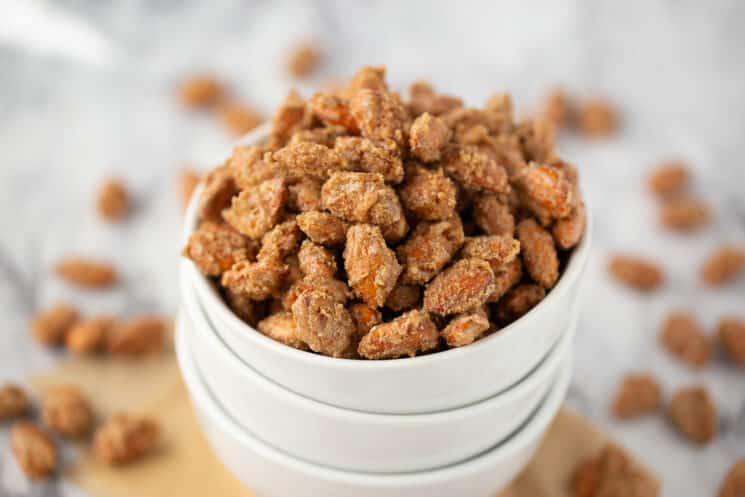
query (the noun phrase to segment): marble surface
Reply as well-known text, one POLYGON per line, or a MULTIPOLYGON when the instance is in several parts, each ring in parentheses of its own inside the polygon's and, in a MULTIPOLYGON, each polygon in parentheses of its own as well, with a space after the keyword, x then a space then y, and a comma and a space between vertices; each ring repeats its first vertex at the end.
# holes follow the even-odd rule
MULTIPOLYGON (((711 2, 621 2, 590 0, 519 2, 280 2, 137 0, 116 2, 0 0, 0 197, 0 380, 19 380, 59 358, 28 339, 27 320, 33 311, 60 297, 71 299, 88 312, 128 313, 149 310, 173 313, 177 305, 175 278, 181 216, 173 179, 184 162, 207 168, 228 148, 232 138, 208 116, 183 112, 173 96, 175 83, 187 72, 212 70, 230 83, 243 98, 268 113, 293 83, 283 75, 282 59, 292 42, 309 36, 321 41, 329 54, 319 74, 299 87, 304 91, 366 63, 386 63, 393 86, 402 87, 414 78, 425 78, 477 105, 495 90, 510 90, 523 113, 552 85, 560 84, 580 95, 606 95, 623 110, 623 131, 614 139, 592 142, 563 136, 560 153, 579 165, 594 224, 593 254, 586 275, 571 402, 611 432, 660 474, 666 496, 713 495, 728 465, 745 454, 745 374, 719 360, 704 372, 693 374, 666 356, 655 344, 660 318, 673 306, 692 308, 710 330, 723 311, 745 314, 745 280, 717 292, 701 288, 695 275, 704 255, 720 241, 745 241, 745 165, 745 34, 745 3, 734 0, 711 2), (660 415, 622 425, 608 418, 607 405, 621 373, 631 369, 647 369, 659 375, 668 396, 678 386, 701 382, 710 388, 721 409, 722 435, 707 448, 696 448, 682 441, 660 415), (656 225, 655 204, 641 186, 650 164, 669 155, 689 159, 696 173, 695 189, 713 205, 717 222, 693 237, 663 234, 656 225), (59 257, 70 252, 110 258, 122 268, 126 284, 114 291, 97 294, 71 291, 50 276, 49 267, 59 257), (651 298, 636 295, 610 282, 605 270, 608 253, 619 250, 633 251, 663 260, 669 276, 665 289, 651 298), (98 220, 92 207, 95 186, 112 173, 124 178, 136 194, 136 212, 129 222, 113 227, 98 220)), ((0 454, 0 495, 75 494, 74 489, 29 484, 17 477, 4 442, 0 454)))

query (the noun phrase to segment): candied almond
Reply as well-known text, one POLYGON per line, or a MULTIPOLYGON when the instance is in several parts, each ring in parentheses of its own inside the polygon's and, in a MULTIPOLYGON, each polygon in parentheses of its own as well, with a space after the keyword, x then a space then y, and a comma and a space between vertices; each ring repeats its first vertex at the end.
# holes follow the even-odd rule
POLYGON ((262 237, 262 244, 257 256, 257 260, 262 261, 272 261, 281 262, 288 256, 296 252, 302 235, 296 221, 290 220, 276 225, 262 237))
MULTIPOLYGON (((287 171, 282 165, 275 161, 270 153, 266 152, 264 148, 259 146, 236 146, 231 156, 227 163, 228 170, 238 190, 247 190, 252 189, 265 181, 273 179, 287 176, 287 171)), ((229 200, 224 203, 224 207, 228 207, 229 200)))
POLYGON ((256 325, 263 315, 264 307, 262 302, 257 302, 244 295, 235 293, 227 288, 224 293, 227 305, 238 317, 251 326, 256 326, 256 325))
POLYGON ((112 264, 106 262, 89 258, 79 257, 67 257, 59 261, 55 267, 55 271, 58 276, 67 282, 83 288, 94 289, 101 289, 110 287, 118 282, 118 276, 116 270, 112 264))
POLYGON ((317 92, 308 100, 308 105, 314 116, 326 125, 335 126, 340 126, 349 132, 354 134, 359 131, 356 123, 350 112, 348 101, 340 96, 317 92))
POLYGON ((611 274, 617 281, 637 290, 648 291, 654 290, 661 286, 664 282, 664 274, 661 268, 654 262, 650 260, 628 255, 615 255, 610 258, 608 268, 611 274))
POLYGON ((474 199, 473 210, 473 216, 474 220, 481 230, 489 235, 514 236, 515 221, 509 205, 502 201, 497 195, 491 194, 480 194, 474 199))
POLYGON ((487 191, 497 193, 509 191, 508 175, 504 167, 474 146, 450 146, 446 149, 443 164, 445 172, 463 186, 470 189, 487 191))
POLYGON ((586 217, 586 210, 584 201, 578 200, 577 204, 568 216, 558 220, 554 224, 551 230, 556 246, 564 251, 572 248, 578 244, 584 234, 587 222, 586 217))
POLYGON ((352 77, 347 87, 344 92, 347 96, 353 96, 361 90, 365 89, 377 91, 387 91, 388 87, 385 81, 386 70, 385 66, 366 66, 360 68, 352 77))
POLYGON ((691 367, 699 369, 705 366, 710 360, 712 349, 712 345, 694 315, 687 311, 674 311, 669 314, 663 324, 659 339, 662 345, 674 356, 691 367))
POLYGON ((533 280, 545 288, 550 289, 555 285, 559 275, 558 258, 553 238, 550 233, 545 230, 531 217, 520 222, 517 226, 516 231, 520 246, 519 246, 525 268, 533 280))
POLYGON ((605 137, 613 134, 618 129, 618 114, 616 108, 607 100, 595 98, 585 102, 580 106, 579 113, 579 127, 583 134, 590 137, 605 137))
POLYGON ((25 475, 33 479, 43 479, 49 477, 56 469, 58 457, 56 448, 50 436, 44 431, 30 422, 15 422, 10 431, 10 443, 13 454, 18 465, 25 475))
POLYGON ((145 315, 130 319, 125 322, 113 327, 107 338, 107 344, 108 352, 116 355, 137 356, 161 351, 165 345, 167 326, 166 321, 162 317, 154 315, 145 315))
POLYGON ((515 258, 501 270, 495 273, 495 289, 486 302, 493 303, 499 301, 509 290, 519 283, 522 278, 522 263, 520 258, 515 258))
POLYGON ((282 145, 286 142, 295 131, 309 127, 310 115, 306 110, 306 105, 303 99, 297 91, 293 89, 289 91, 284 100, 279 106, 272 119, 272 129, 271 133, 272 139, 282 145))
POLYGON ((659 483, 635 464, 621 448, 609 443, 595 455, 588 459, 581 462, 575 469, 571 479, 571 489, 574 497, 657 497, 659 493, 659 483))
POLYGON ((707 444, 715 437, 718 431, 718 417, 716 408, 707 390, 699 386, 679 389, 672 398, 669 413, 673 423, 680 433, 690 440, 699 444, 707 444))
POLYGON ((413 310, 388 322, 374 326, 360 341, 358 351, 361 356, 370 359, 387 359, 405 356, 413 357, 419 352, 426 352, 436 348, 439 343, 439 336, 437 328, 426 312, 419 310, 413 310))
POLYGON ((504 236, 478 236, 476 237, 470 237, 466 239, 461 251, 461 256, 467 258, 480 258, 487 261, 495 273, 504 270, 508 264, 512 262, 517 256, 520 251, 520 242, 511 237, 504 236))
POLYGON ((179 89, 179 96, 182 102, 185 106, 193 108, 210 106, 216 103, 222 96, 226 92, 223 86, 217 79, 212 76, 206 75, 198 75, 186 79, 181 85, 179 89))
POLYGON ((453 216, 447 220, 434 223, 422 222, 418 224, 407 241, 398 247, 397 251, 398 259, 404 267, 402 278, 402 283, 409 284, 424 284, 440 272, 445 265, 450 261, 463 244, 464 240, 463 226, 458 216, 453 216))
POLYGON ((711 216, 709 207, 707 203, 694 197, 693 196, 676 196, 665 201, 660 210, 660 221, 663 226, 671 230, 683 232, 692 232, 700 229, 710 223, 711 216))
POLYGON ((382 321, 382 316, 380 311, 376 308, 360 302, 349 306, 349 311, 357 327, 357 336, 360 338, 367 334, 372 327, 381 323, 382 321))
POLYGON ((689 169, 687 165, 681 161, 674 160, 662 163, 653 170, 648 179, 648 185, 650 190, 659 196, 664 197, 681 193, 689 183, 690 177, 689 169))
POLYGON ((718 334, 719 340, 725 351, 727 356, 734 362, 740 366, 745 367, 745 320, 732 316, 725 316, 720 319, 718 326, 718 334))
POLYGON ((406 180, 399 190, 400 200, 404 207, 418 218, 427 221, 437 221, 446 219, 454 215, 457 199, 457 189, 454 183, 440 170, 431 170, 423 167, 415 166, 407 176, 406 180))
POLYGON ((745 458, 741 458, 732 465, 721 484, 718 492, 717 497, 742 497, 745 489, 745 458))
POLYGON ((376 173, 338 172, 331 175, 322 188, 322 200, 324 208, 328 209, 331 213, 344 220, 360 223, 367 223, 380 226, 385 235, 385 228, 404 221, 402 209, 399 199, 394 190, 385 184, 382 175, 376 173))
POLYGON ((239 195, 233 198, 231 207, 222 212, 224 219, 236 230, 252 239, 258 240, 276 224, 281 213, 285 198, 286 184, 284 178, 277 178, 264 181, 254 189, 242 191, 239 195))
POLYGON ((701 271, 701 277, 704 283, 712 287, 721 286, 730 282, 739 276, 745 267, 745 248, 739 246, 729 245, 722 245, 715 250, 706 260, 701 271))
POLYGON ((257 329, 263 334, 279 342, 294 348, 302 350, 307 349, 306 345, 297 337, 294 319, 292 313, 288 311, 280 311, 265 318, 257 324, 257 329))
POLYGON ((96 430, 93 441, 93 451, 97 458, 110 465, 126 464, 141 458, 155 447, 160 431, 159 422, 148 416, 119 412, 114 414, 102 425, 96 430))
POLYGON ((36 315, 31 322, 31 330, 34 337, 43 344, 48 345, 58 345, 64 342, 65 336, 69 330, 79 318, 79 313, 75 308, 68 304, 60 302, 45 310, 36 315))
POLYGON ((199 215, 202 220, 220 221, 222 211, 230 205, 231 200, 238 190, 230 169, 227 163, 215 169, 206 174, 203 183, 204 186, 199 201, 199 215))
POLYGON ((544 119, 533 119, 521 123, 516 130, 516 134, 519 140, 520 146, 526 161, 534 161, 540 163, 551 163, 556 158, 555 145, 555 128, 553 123, 544 119))
POLYGON ((319 48, 315 43, 306 41, 296 46, 292 51, 287 60, 287 69, 290 75, 296 78, 302 78, 311 74, 318 66, 321 60, 321 54, 319 48))
POLYGON ((347 273, 350 286, 358 297, 370 306, 381 307, 395 285, 402 270, 394 251, 388 248, 379 227, 365 224, 358 224, 350 227, 347 233, 347 240, 343 255, 345 269, 347 273))
POLYGON ((311 289, 323 291, 329 295, 334 302, 344 304, 352 297, 352 293, 346 282, 326 276, 317 276, 309 275, 293 283, 284 294, 281 299, 282 310, 291 310, 292 306, 299 295, 311 289))
POLYGON ((91 319, 87 319, 76 323, 71 327, 66 334, 65 341, 66 348, 73 353, 82 355, 87 354, 93 354, 101 351, 106 343, 108 335, 115 325, 115 321, 113 317, 102 315, 91 319))
POLYGON ((191 234, 182 252, 184 256, 192 260, 201 273, 208 276, 219 276, 233 266, 236 262, 252 258, 257 251, 253 241, 247 238, 227 224, 205 221, 191 234))
POLYGON ((416 118, 412 124, 410 131, 409 142, 412 154, 424 162, 432 162, 440 160, 444 146, 449 142, 451 135, 451 131, 447 126, 442 119, 425 112, 416 118))
POLYGON ((428 83, 422 81, 418 81, 411 84, 409 88, 409 92, 410 98, 409 107, 413 116, 418 116, 426 112, 437 116, 442 115, 459 108, 463 107, 463 101, 459 98, 449 95, 437 94, 434 90, 428 83))
POLYGON ((346 234, 348 225, 332 214, 317 210, 311 210, 302 213, 297 216, 296 220, 300 228, 313 242, 328 246, 335 246, 344 242, 346 238, 346 234))
POLYGON ((437 276, 427 285, 424 295, 424 309, 435 314, 442 315, 458 314, 484 304, 495 289, 494 274, 488 262, 477 258, 467 258, 458 261, 437 276))
POLYGON ((404 177, 404 169, 400 152, 395 142, 391 140, 374 141, 367 138, 352 136, 343 136, 336 139, 334 148, 339 154, 344 165, 344 169, 363 172, 376 173, 383 175, 385 181, 394 184, 400 183, 404 177))
POLYGON ((470 344, 482 336, 489 330, 490 326, 488 318, 485 313, 477 312, 471 312, 459 315, 452 319, 442 331, 441 335, 450 347, 458 347, 470 344))
POLYGON ((128 213, 130 206, 130 198, 128 190, 122 181, 115 178, 108 180, 100 187, 97 198, 97 209, 100 215, 107 221, 116 222, 122 220, 128 213))
POLYGON ((406 129, 409 119, 408 113, 397 95, 384 90, 375 90, 362 88, 350 98, 350 111, 357 124, 363 137, 368 138, 374 141, 392 140, 401 147, 405 142, 406 129))
POLYGON ((351 316, 343 304, 336 301, 331 294, 321 289, 311 288, 299 294, 292 305, 292 313, 296 327, 296 334, 299 339, 307 344, 313 351, 334 357, 340 357, 348 348, 352 338, 356 331, 356 326, 351 316))
POLYGON ((286 204, 288 209, 301 213, 317 210, 321 208, 321 192, 322 182, 316 178, 304 177, 288 186, 286 204))
POLYGON ((16 385, 8 383, 0 386, 0 422, 24 415, 30 409, 30 401, 28 396, 23 389, 16 385))
POLYGON ((544 287, 533 284, 522 284, 515 286, 502 297, 497 304, 496 313, 499 322, 506 324, 510 323, 521 317, 538 304, 546 295, 544 287))
POLYGON ((307 175, 319 179, 326 179, 332 172, 344 169, 344 163, 340 154, 334 149, 317 143, 307 142, 296 142, 289 144, 273 153, 272 158, 283 168, 295 175, 307 175))
POLYGON ((176 186, 182 209, 186 209, 192 197, 192 195, 198 184, 200 179, 200 174, 192 168, 185 168, 179 174, 177 180, 177 186, 176 186))
POLYGON ((314 143, 328 147, 333 148, 337 139, 344 137, 347 130, 341 126, 335 125, 330 125, 330 126, 307 128, 309 129, 302 129, 294 132, 288 143, 292 144, 304 142, 314 143))
POLYGON ((570 215, 576 201, 574 194, 574 187, 565 177, 563 171, 552 166, 544 164, 530 163, 524 168, 516 179, 514 184, 518 191, 523 204, 541 220, 544 225, 551 220, 559 219, 570 215))
POLYGON ((278 295, 289 269, 287 265, 275 260, 262 260, 254 263, 243 261, 237 263, 229 270, 223 274, 221 282, 223 286, 238 294, 243 295, 253 300, 262 301, 278 295))
POLYGON ((42 418, 44 423, 49 429, 65 437, 77 438, 87 435, 90 431, 94 422, 94 415, 92 407, 89 401, 77 387, 65 384, 52 387, 45 395, 42 407, 42 418))
POLYGON ((412 309, 418 307, 421 297, 421 287, 415 285, 397 284, 389 294, 385 302, 385 306, 395 312, 399 312, 412 309))
POLYGON ((256 128, 264 120, 258 111, 251 107, 238 101, 230 100, 221 103, 218 110, 219 117, 224 126, 231 132, 236 135, 243 135, 256 128))
POLYGON ((617 392, 612 405, 612 412, 615 417, 619 419, 631 419, 655 411, 660 407, 661 401, 661 389, 654 377, 649 374, 630 374, 625 376, 617 392))
POLYGON ((337 271, 337 265, 335 255, 327 249, 309 240, 304 240, 298 253, 299 268, 304 275, 315 277, 324 277, 333 278, 337 271))

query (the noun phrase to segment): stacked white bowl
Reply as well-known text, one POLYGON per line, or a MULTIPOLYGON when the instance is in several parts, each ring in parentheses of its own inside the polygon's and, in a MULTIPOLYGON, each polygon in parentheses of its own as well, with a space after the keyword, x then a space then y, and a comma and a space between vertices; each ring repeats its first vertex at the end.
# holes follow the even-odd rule
MULTIPOLYGON (((538 306, 509 326, 466 347, 405 359, 370 361, 331 358, 297 350, 270 339, 243 322, 227 307, 216 289, 187 259, 182 262, 180 283, 182 311, 177 324, 177 351, 182 372, 201 423, 215 452, 232 472, 259 496, 389 497, 417 495, 487 497, 507 485, 529 460, 561 404, 569 384, 577 291, 588 251, 588 233, 571 256, 558 283, 538 306)), ((186 236, 197 226, 196 203, 193 198, 186 215, 186 236)), ((266 139, 266 129, 260 129, 244 141, 250 143, 266 139)))

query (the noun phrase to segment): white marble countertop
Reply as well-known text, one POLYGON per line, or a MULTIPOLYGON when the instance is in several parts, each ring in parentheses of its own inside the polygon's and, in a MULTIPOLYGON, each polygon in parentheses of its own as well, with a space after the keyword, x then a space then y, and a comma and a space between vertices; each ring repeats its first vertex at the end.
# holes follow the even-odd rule
MULTIPOLYGON (((89 311, 125 312, 151 309, 174 313, 180 211, 173 180, 182 164, 193 163, 204 169, 232 140, 210 117, 183 112, 173 96, 174 85, 186 72, 212 70, 231 83, 242 97, 269 112, 293 83, 283 76, 283 57, 292 41, 309 36, 321 40, 329 54, 320 73, 300 89, 349 73, 361 63, 386 63, 392 84, 400 87, 421 77, 478 105, 496 90, 511 90, 520 109, 527 110, 549 87, 559 83, 579 95, 600 94, 612 98, 623 111, 623 133, 607 141, 589 142, 569 137, 561 141, 561 155, 578 164, 594 221, 595 240, 582 297, 584 302, 576 348, 576 373, 570 400, 652 466, 664 481, 664 496, 713 495, 728 466, 745 452, 745 420, 736 418, 745 403, 745 374, 719 361, 702 373, 692 373, 674 362, 655 345, 659 320, 671 306, 690 307, 711 330, 723 310, 745 315, 745 280, 720 291, 703 290, 695 276, 703 256, 720 241, 745 240, 745 63, 745 4, 736 0, 712 2, 621 2, 591 0, 523 2, 280 2, 136 0, 111 2, 8 0, 0 3, 0 304, 3 310, 0 338, 0 380, 22 378, 57 359, 28 339, 27 320, 32 311, 63 295, 89 311), (606 412, 609 399, 622 372, 643 368, 659 375, 667 392, 695 381, 708 385, 719 405, 723 434, 702 450, 683 442, 661 415, 625 425, 612 421, 606 412), (689 159, 696 172, 695 188, 715 207, 716 223, 690 238, 663 233, 657 228, 655 206, 642 187, 649 165, 671 154, 689 159), (74 252, 111 258, 123 269, 127 284, 120 290, 97 295, 71 291, 50 277, 49 268, 58 256, 74 252), (608 252, 627 249, 663 260, 669 276, 665 290, 651 298, 638 296, 610 282, 605 270, 608 252), (122 176, 136 193, 137 208, 132 220, 114 228, 98 220, 92 207, 94 188, 110 173, 122 176)), ((0 448, 0 496, 9 479, 8 451, 0 448)), ((21 495, 48 495, 51 489, 20 485, 4 491, 21 495)))

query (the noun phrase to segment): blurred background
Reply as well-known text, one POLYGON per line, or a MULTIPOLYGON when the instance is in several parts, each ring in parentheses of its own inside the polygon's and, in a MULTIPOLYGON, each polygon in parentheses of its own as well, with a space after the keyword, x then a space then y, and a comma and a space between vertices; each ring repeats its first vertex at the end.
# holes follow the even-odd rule
MULTIPOLYGON (((594 246, 585 284, 571 403, 619 439, 662 477, 664 496, 712 495, 729 466, 745 450, 745 373, 719 361, 698 374, 685 369, 656 346, 658 323, 672 307, 690 308, 710 331, 724 311, 745 317, 745 280, 720 290, 704 290, 697 281, 700 262, 718 243, 745 241, 745 34, 745 3, 735 0, 704 2, 579 0, 521 2, 419 1, 319 1, 315 2, 130 0, 105 2, 89 1, 0 0, 0 307, 0 380, 21 380, 59 358, 29 339, 27 321, 34 312, 60 298, 72 300, 86 312, 160 312, 172 315, 177 310, 176 271, 181 241, 181 209, 177 179, 186 166, 202 171, 222 161, 236 135, 211 114, 187 110, 178 99, 179 84, 194 74, 211 74, 229 87, 233 96, 266 118, 292 86, 308 96, 314 89, 349 75, 361 64, 386 64, 391 85, 403 92, 414 79, 426 79, 442 92, 463 96, 467 104, 480 105, 495 91, 511 91, 520 117, 534 113, 549 90, 559 86, 579 98, 600 97, 612 102, 619 112, 619 132, 597 141, 568 134, 560 135, 559 153, 577 165, 593 220, 594 246), (622 424, 611 420, 607 406, 623 372, 646 369, 659 376, 666 394, 681 386, 702 382, 718 403, 722 429, 717 440, 703 449, 687 444, 660 415, 622 424), (659 229, 656 205, 644 185, 651 167, 668 157, 686 160, 694 173, 693 190, 711 205, 714 222, 694 235, 673 234, 659 229), (114 261, 126 283, 107 293, 77 292, 57 281, 49 270, 58 258, 74 253, 114 261), (609 253, 628 250, 663 262, 669 278, 665 290, 652 297, 636 294, 612 283, 605 269, 609 253), (128 220, 113 226, 101 220, 94 209, 97 187, 112 175, 121 178, 133 194, 135 208, 128 220), (321 55, 317 69, 301 80, 288 75, 287 60, 294 47, 310 40, 321 55)), ((0 467, 8 460, 7 451, 0 453, 0 467)))

